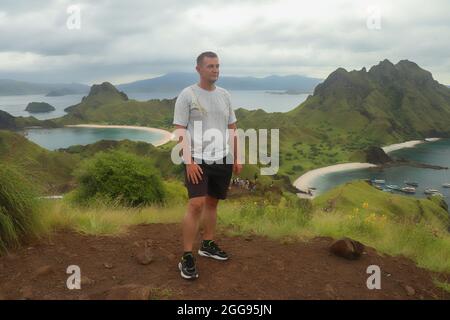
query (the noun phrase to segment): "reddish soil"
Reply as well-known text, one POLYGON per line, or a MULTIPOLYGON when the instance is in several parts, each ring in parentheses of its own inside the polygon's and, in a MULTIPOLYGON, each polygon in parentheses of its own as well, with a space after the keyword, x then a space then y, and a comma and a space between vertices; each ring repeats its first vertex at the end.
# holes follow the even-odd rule
POLYGON ((240 237, 231 237, 219 234, 216 241, 230 254, 230 260, 224 262, 201 257, 196 254, 200 278, 194 281, 181 279, 177 266, 181 250, 181 226, 176 224, 152 224, 132 227, 127 234, 115 237, 81 235, 71 231, 59 231, 50 238, 31 243, 0 258, 0 299, 111 299, 115 298, 188 299, 450 299, 450 295, 435 287, 432 280, 433 275, 449 281, 450 275, 434 274, 419 268, 410 260, 400 257, 382 256, 369 247, 359 260, 351 261, 332 255, 328 249, 333 239, 317 238, 307 242, 295 242, 285 243, 258 236, 240 237), (68 265, 77 265, 81 268, 82 282, 80 290, 69 290, 66 286, 68 265), (365 286, 368 275, 365 271, 369 265, 379 265, 381 272, 381 290, 370 290, 365 286), (153 262, 146 265, 138 263, 136 256, 144 251, 146 246, 153 256, 153 262))

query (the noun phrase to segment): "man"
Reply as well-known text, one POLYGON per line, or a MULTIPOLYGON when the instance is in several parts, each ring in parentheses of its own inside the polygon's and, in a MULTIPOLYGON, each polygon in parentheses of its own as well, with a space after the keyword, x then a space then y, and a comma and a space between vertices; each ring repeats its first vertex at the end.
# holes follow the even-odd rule
POLYGON ((196 69, 200 77, 200 81, 182 90, 175 103, 174 119, 173 123, 177 129, 182 129, 180 140, 183 146, 183 161, 185 180, 189 198, 186 213, 183 220, 183 245, 184 253, 178 266, 182 277, 186 279, 197 279, 198 275, 194 256, 192 252, 194 242, 197 236, 199 222, 201 217, 204 225, 203 239, 198 254, 202 256, 212 258, 223 261, 228 259, 228 255, 217 244, 214 240, 218 201, 226 198, 231 178, 233 172, 239 174, 242 169, 242 165, 237 163, 237 153, 236 118, 231 103, 230 94, 224 89, 215 85, 219 75, 219 60, 217 54, 210 52, 204 52, 198 56, 196 69), (208 130, 218 132, 222 135, 223 139, 212 139, 206 142, 202 135, 208 130), (234 141, 234 148, 232 153, 228 141, 234 141))

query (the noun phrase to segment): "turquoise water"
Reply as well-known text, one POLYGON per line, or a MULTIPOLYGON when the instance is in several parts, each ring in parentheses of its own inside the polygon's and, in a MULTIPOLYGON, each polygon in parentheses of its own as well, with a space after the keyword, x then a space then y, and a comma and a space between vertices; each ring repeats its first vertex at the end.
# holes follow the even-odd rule
MULTIPOLYGON (((445 201, 450 204, 450 189, 441 187, 443 183, 450 183, 450 170, 439 170, 402 166, 383 169, 377 168, 370 168, 341 172, 327 174, 315 180, 312 186, 317 188, 316 194, 320 194, 340 184, 357 179, 382 179, 386 180, 386 184, 393 184, 402 187, 405 181, 413 181, 419 183, 415 194, 409 195, 416 197, 425 197, 424 191, 427 187, 439 190, 444 196, 445 201)), ((392 157, 401 157, 429 164, 438 165, 446 167, 450 167, 450 139, 445 139, 434 142, 428 142, 420 144, 413 148, 406 148, 388 153, 392 157)), ((395 192, 403 194, 402 192, 395 192)))
POLYGON ((149 143, 155 142, 161 139, 163 135, 159 133, 150 132, 141 130, 116 128, 57 128, 55 129, 30 129, 26 130, 26 137, 30 140, 47 149, 52 150, 60 148, 66 148, 72 145, 80 144, 84 145, 93 143, 103 139, 108 140, 122 140, 127 139, 135 141, 143 141, 149 143))

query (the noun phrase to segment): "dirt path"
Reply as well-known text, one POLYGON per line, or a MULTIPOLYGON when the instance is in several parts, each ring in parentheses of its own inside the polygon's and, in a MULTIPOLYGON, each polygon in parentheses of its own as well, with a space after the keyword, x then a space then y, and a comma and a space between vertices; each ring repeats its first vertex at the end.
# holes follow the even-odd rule
MULTIPOLYGON (((200 277, 195 281, 187 281, 181 278, 177 266, 181 245, 181 226, 174 224, 154 224, 130 228, 128 234, 118 237, 102 237, 86 236, 68 231, 60 231, 51 237, 29 245, 0 258, 0 299, 81 299, 138 298, 147 297, 161 299, 372 299, 450 299, 450 295, 436 288, 433 284, 430 273, 415 266, 410 260, 397 257, 382 257, 371 249, 357 261, 348 261, 330 254, 328 248, 332 240, 327 238, 317 238, 309 242, 283 243, 262 237, 252 236, 248 238, 219 235, 218 242, 231 256, 230 261, 222 262, 197 256, 200 277), (382 273, 381 290, 368 290, 366 286, 366 267, 374 264, 380 266, 382 273), (82 290, 68 290, 66 286, 68 265, 77 265, 81 268, 82 280, 82 290), (143 252, 146 243, 155 260, 145 266, 137 262, 136 255, 143 252)), ((449 280, 449 275, 439 275, 449 280)))

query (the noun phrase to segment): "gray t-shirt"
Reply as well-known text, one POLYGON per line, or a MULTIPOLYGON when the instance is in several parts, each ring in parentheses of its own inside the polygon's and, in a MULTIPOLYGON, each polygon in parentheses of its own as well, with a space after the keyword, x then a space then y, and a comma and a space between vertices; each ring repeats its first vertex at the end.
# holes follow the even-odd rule
POLYGON ((211 91, 206 90, 198 86, 197 83, 183 89, 177 98, 175 105, 173 125, 175 124, 187 127, 191 137, 191 151, 192 157, 212 161, 223 159, 229 152, 229 137, 227 133, 228 125, 237 121, 232 106, 230 93, 223 88, 216 86, 215 90, 211 91), (220 132, 222 139, 216 139, 212 136, 220 132), (194 121, 196 128, 202 128, 194 132, 194 121), (207 135, 203 134, 208 130, 207 135))

